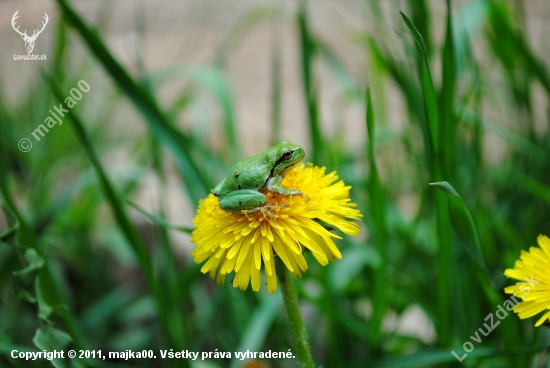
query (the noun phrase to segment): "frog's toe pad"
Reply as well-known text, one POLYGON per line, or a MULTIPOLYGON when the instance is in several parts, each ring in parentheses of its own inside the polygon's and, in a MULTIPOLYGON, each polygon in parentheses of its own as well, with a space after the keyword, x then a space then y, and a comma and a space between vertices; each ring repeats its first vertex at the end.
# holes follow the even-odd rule
MULTIPOLYGON (((257 208, 254 212, 256 212, 261 211, 261 212, 266 214, 270 217, 272 218, 276 218, 277 217, 273 210, 278 210, 289 206, 289 204, 284 204, 280 205, 265 205, 257 208)), ((251 212, 250 210, 249 213, 251 212)))

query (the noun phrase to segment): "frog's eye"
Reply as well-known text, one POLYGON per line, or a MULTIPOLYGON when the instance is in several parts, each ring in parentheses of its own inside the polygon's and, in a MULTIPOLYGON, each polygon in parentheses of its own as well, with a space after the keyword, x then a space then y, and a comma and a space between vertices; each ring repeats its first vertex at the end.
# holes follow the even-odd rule
POLYGON ((291 158, 292 156, 292 151, 286 151, 285 153, 284 151, 282 158, 286 160, 291 158))

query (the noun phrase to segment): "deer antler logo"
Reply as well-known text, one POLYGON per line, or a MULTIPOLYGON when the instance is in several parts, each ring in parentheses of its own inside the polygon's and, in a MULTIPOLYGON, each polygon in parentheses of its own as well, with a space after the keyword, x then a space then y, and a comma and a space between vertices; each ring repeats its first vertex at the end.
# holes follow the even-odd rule
POLYGON ((30 36, 27 35, 26 30, 23 32, 19 31, 19 25, 16 29, 16 19, 19 18, 18 11, 13 15, 11 23, 13 28, 16 32, 20 34, 25 43, 25 47, 28 54, 32 53, 36 39, 44 29, 47 24, 49 19, 47 13, 43 16, 45 20, 43 23, 42 29, 38 30, 34 30, 33 34, 30 36))

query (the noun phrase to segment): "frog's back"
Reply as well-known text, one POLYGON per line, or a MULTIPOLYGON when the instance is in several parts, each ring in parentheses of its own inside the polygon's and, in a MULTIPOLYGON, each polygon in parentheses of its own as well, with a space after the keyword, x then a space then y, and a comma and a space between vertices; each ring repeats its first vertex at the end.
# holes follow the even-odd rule
POLYGON ((230 173, 218 187, 216 187, 218 194, 223 196, 231 192, 243 189, 259 190, 264 186, 268 178, 269 178, 272 167, 272 161, 269 153, 265 151, 257 155, 246 158, 232 166, 230 173))

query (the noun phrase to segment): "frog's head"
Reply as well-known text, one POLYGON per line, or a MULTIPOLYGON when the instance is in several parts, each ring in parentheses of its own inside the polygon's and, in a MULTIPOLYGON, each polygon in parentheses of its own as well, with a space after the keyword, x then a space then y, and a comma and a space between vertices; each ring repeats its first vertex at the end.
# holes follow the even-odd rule
POLYGON ((276 145, 271 148, 275 150, 276 160, 275 164, 273 167, 272 172, 272 176, 280 175, 284 176, 288 169, 303 159, 305 155, 305 151, 301 146, 293 144, 287 141, 282 141, 276 145))

